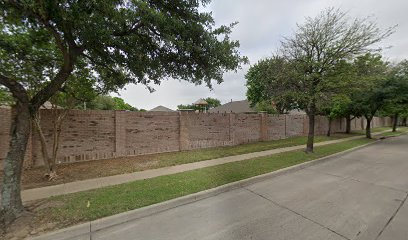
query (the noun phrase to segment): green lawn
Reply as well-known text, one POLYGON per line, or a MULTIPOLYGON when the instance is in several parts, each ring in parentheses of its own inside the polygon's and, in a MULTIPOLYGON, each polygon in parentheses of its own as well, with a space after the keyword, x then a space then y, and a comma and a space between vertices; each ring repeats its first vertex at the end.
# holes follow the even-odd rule
MULTIPOLYGON (((168 153, 158 155, 158 167, 163 167, 183 164, 219 158, 224 157, 256 152, 288 147, 302 145, 306 144, 308 138, 304 136, 298 136, 296 137, 292 137, 285 139, 251 143, 234 146, 219 147, 178 152, 168 153)), ((315 136, 315 143, 327 141, 331 140, 335 140, 343 138, 351 137, 354 135, 340 134, 336 134, 330 137, 324 136, 315 136)))
POLYGON ((314 154, 306 154, 302 151, 294 151, 263 157, 211 167, 170 175, 144 180, 83 192, 50 198, 44 203, 50 207, 37 211, 38 219, 47 219, 55 222, 61 227, 108 216, 154 204, 219 186, 266 173, 305 162, 368 143, 374 141, 367 139, 357 139, 336 144, 332 144, 315 148, 314 154), (89 200, 89 208, 87 205, 89 200))
POLYGON ((389 132, 383 133, 380 135, 376 137, 388 137, 397 136, 408 133, 408 127, 398 127, 396 132, 389 132))
MULTIPOLYGON (((381 132, 384 131, 391 130, 391 127, 380 127, 376 128, 373 128, 371 129, 371 133, 381 132)), ((361 134, 365 134, 366 132, 366 130, 357 130, 359 131, 354 131, 351 133, 361 134)))
MULTIPOLYGON (((77 181, 136 172, 153 169, 214 159, 224 157, 244 154, 287 147, 305 145, 307 140, 306 136, 297 136, 283 139, 261 142, 250 143, 234 146, 228 146, 177 152, 162 153, 138 156, 128 156, 115 159, 111 159, 100 161, 94 161, 80 162, 69 164, 63 164, 58 167, 59 178, 54 181, 43 181, 44 169, 40 167, 24 170, 22 182, 24 189, 29 189, 77 181)), ((315 143, 357 136, 364 134, 355 133, 349 134, 338 133, 330 137, 324 136, 315 136, 315 143)), ((383 128, 375 131, 385 130, 390 128, 383 128)))
MULTIPOLYGON (((251 143, 234 146, 219 147, 179 152, 166 153, 157 155, 156 160, 159 164, 155 167, 163 167, 183 164, 207 160, 230 156, 269 150, 294 146, 305 145, 307 141, 307 136, 298 136, 285 139, 251 143)), ((357 131, 350 134, 337 133, 330 137, 324 136, 315 136, 315 143, 351 137, 359 135, 364 135, 365 131, 357 131)), ((372 128, 372 133, 390 130, 390 127, 372 128)))

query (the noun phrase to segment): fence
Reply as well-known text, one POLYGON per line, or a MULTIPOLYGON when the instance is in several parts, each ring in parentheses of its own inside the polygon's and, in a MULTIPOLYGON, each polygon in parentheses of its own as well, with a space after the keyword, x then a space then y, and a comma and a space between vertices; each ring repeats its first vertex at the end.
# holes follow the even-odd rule
MULTIPOLYGON (((229 146, 252 142, 272 140, 296 136, 306 135, 308 131, 308 120, 306 115, 270 115, 262 113, 258 114, 239 114, 229 113, 153 112, 97 111, 70 110, 64 121, 60 139, 60 149, 57 162, 62 163, 112 158, 121 156, 138 155, 177 151, 223 146, 229 146)), ((4 159, 8 150, 11 114, 9 109, 0 108, 0 162, 4 159)), ((41 153, 41 147, 38 135, 34 131, 31 135, 26 154, 25 166, 39 166, 44 164, 41 153)), ((50 110, 41 110, 41 124, 51 152, 52 126, 53 119, 50 110)), ((325 117, 317 116, 315 129, 317 135, 327 134, 328 129, 328 122, 325 117)), ((332 132, 345 132, 345 119, 332 121, 332 132)), ((374 118, 372 127, 391 126, 391 118, 374 118)), ((365 127, 365 119, 353 119, 352 124, 352 130, 359 130, 365 127)))

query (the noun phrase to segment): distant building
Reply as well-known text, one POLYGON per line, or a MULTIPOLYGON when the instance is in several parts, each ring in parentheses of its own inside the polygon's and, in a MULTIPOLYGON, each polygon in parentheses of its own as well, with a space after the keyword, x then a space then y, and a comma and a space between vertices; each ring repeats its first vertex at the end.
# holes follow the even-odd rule
POLYGON ((171 109, 160 105, 161 106, 158 106, 148 111, 151 112, 173 112, 175 111, 171 109))
MULTIPOLYGON (((53 105, 51 102, 47 101, 42 105, 41 105, 40 109, 52 109, 54 108, 61 109, 63 108, 57 105, 53 105)), ((0 105, 0 108, 10 109, 11 107, 12 106, 4 105, 0 105)))
POLYGON ((208 112, 213 113, 231 113, 229 112, 238 113, 254 113, 258 112, 253 108, 252 109, 248 100, 243 100, 241 101, 232 101, 221 106, 210 109, 208 112))
POLYGON ((197 101, 193 103, 198 109, 199 112, 207 112, 208 107, 208 103, 203 99, 201 99, 197 100, 197 101))

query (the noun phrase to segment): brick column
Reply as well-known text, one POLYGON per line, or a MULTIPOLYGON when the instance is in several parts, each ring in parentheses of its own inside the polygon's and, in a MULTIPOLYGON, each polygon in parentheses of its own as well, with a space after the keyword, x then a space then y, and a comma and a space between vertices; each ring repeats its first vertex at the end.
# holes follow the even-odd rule
POLYGON ((268 139, 268 131, 267 114, 265 113, 260 113, 260 141, 267 141, 268 139))
POLYGON ((180 111, 179 114, 179 147, 180 151, 187 150, 189 150, 189 143, 188 132, 188 128, 185 121, 185 118, 187 118, 189 113, 180 111))
POLYGON ((308 135, 309 127, 309 117, 306 115, 305 114, 303 121, 303 135, 307 136, 308 135))
POLYGON ((234 126, 235 118, 235 114, 233 113, 228 113, 229 115, 229 140, 231 145, 235 145, 235 130, 234 126))
POLYGON ((115 120, 114 125, 115 123, 115 157, 127 155, 126 154, 126 127, 125 129, 126 121, 126 112, 122 111, 114 111, 115 120))

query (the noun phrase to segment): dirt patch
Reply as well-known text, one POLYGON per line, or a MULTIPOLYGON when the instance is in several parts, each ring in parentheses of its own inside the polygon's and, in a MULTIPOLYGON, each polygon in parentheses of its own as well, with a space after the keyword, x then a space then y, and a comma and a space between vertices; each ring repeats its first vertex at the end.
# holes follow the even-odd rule
MULTIPOLYGON (((22 178, 22 189, 29 189, 78 181, 90 179, 140 171, 168 166, 176 165, 222 157, 266 150, 277 148, 303 144, 306 139, 305 137, 297 137, 280 140, 264 142, 251 143, 228 147, 224 147, 212 148, 178 152, 163 153, 146 155, 122 157, 113 159, 100 160, 81 162, 66 164, 61 164, 57 166, 57 178, 52 181, 48 181, 44 175, 46 172, 43 167, 38 167, 24 170, 22 178)), ((321 140, 331 140, 349 137, 351 135, 340 134, 336 134, 329 139, 325 137, 321 140)), ((2 171, 0 171, 0 180, 2 177, 2 171)))
POLYGON ((59 202, 49 202, 46 200, 31 202, 26 206, 26 211, 19 218, 15 220, 12 224, 8 225, 5 232, 0 233, 0 239, 11 240, 15 240, 26 239, 27 237, 31 237, 39 235, 58 229, 65 227, 64 224, 59 223, 51 219, 49 219, 43 215, 39 214, 40 211, 45 211, 50 208, 58 206, 59 202))
MULTIPOLYGON (((150 155, 152 156, 137 156, 103 160, 82 162, 69 164, 62 164, 57 167, 57 173, 58 175, 56 179, 52 181, 48 181, 44 175, 46 171, 44 167, 37 167, 30 169, 26 169, 23 171, 22 182, 22 189, 29 189, 77 181, 89 179, 109 176, 145 170, 160 167, 159 163, 158 156, 150 155)), ((0 172, 0 181, 2 178, 2 172, 0 172)))

